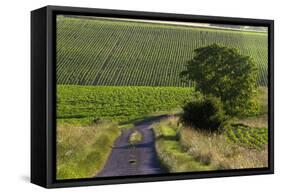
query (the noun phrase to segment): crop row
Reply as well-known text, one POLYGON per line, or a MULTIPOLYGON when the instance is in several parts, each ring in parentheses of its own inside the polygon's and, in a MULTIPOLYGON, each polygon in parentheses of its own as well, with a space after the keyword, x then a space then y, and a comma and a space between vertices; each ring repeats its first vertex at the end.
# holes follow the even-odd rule
POLYGON ((230 140, 236 143, 242 144, 247 146, 251 148, 259 149, 264 147, 268 142, 268 129, 266 128, 260 128, 250 127, 242 125, 234 125, 236 126, 229 127, 226 132, 226 137, 230 140))
POLYGON ((140 118, 147 115, 147 114, 159 111, 167 111, 179 107, 186 101, 193 98, 196 94, 192 88, 164 87, 139 87, 111 86, 113 87, 105 86, 79 86, 59 85, 57 88, 57 118, 66 120, 77 119, 86 119, 89 121, 99 119, 111 120, 123 122, 140 118))
MULTIPOLYGON (((259 70, 257 83, 263 86, 267 86, 267 67, 268 61, 267 50, 268 46, 266 33, 242 32, 190 27, 186 26, 173 26, 165 24, 145 23, 136 22, 98 19, 86 19, 66 17, 58 17, 57 24, 57 80, 58 84, 121 86, 129 85, 138 86, 186 86, 179 78, 179 73, 183 70, 188 60, 192 58, 194 49, 214 43, 219 43, 231 47, 238 48, 243 54, 252 56, 258 65, 259 70)), ((188 85, 192 85, 191 81, 188 85)))

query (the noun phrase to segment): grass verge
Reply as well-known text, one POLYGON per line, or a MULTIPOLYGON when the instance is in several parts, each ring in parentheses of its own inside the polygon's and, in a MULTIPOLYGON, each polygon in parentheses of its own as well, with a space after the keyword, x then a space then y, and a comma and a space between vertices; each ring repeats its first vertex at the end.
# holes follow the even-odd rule
POLYGON ((129 139, 129 143, 132 145, 134 145, 142 141, 142 137, 143 138, 141 133, 139 131, 135 131, 130 135, 129 139))
POLYGON ((95 175, 103 168, 110 153, 115 140, 120 134, 117 124, 106 122, 108 123, 103 123, 95 124, 87 126, 75 126, 67 124, 59 124, 57 128, 57 179, 89 178, 95 175))
POLYGON ((163 166, 170 172, 180 172, 201 171, 211 170, 213 169, 197 160, 188 153, 186 151, 181 145, 178 140, 177 121, 175 118, 170 118, 153 125, 154 133, 156 137, 156 150, 159 158, 163 166))

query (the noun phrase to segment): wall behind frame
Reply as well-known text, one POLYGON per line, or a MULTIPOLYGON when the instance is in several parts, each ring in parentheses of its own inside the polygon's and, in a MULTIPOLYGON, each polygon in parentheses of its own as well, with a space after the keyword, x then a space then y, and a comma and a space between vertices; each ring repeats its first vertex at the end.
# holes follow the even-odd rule
MULTIPOLYGON (((280 167, 281 159, 278 148, 281 147, 281 143, 278 140, 281 134, 279 129, 281 126, 280 120, 281 110, 281 104, 276 100, 275 105, 275 118, 276 122, 275 127, 275 143, 276 150, 275 154, 276 174, 272 175, 226 178, 195 180, 149 183, 106 186, 64 189, 60 189, 47 191, 34 185, 29 184, 30 148, 30 67, 30 10, 50 4, 57 5, 88 7, 131 10, 167 12, 177 13, 207 15, 229 16, 255 18, 262 18, 275 19, 275 53, 281 52, 281 42, 278 36, 281 32, 281 28, 279 24, 281 20, 281 14, 278 8, 278 1, 271 0, 265 1, 246 1, 242 0, 230 1, 217 0, 209 1, 204 0, 190 1, 184 1, 177 0, 171 1, 155 0, 131 1, 127 0, 121 1, 108 0, 100 1, 85 0, 78 2, 71 2, 64 0, 57 1, 51 0, 46 1, 40 0, 36 0, 18 1, 13 0, 2 2, 1 19, 1 53, 0 80, 1 86, 0 115, 2 119, 0 149, 1 156, 0 165, 1 176, 0 177, 1 185, 0 189, 1 193, 19 192, 38 193, 44 192, 65 193, 108 193, 112 192, 125 194, 154 192, 169 193, 177 192, 204 193, 264 193, 274 191, 279 188, 278 184, 281 177, 280 172, 280 167)), ((280 64, 281 58, 276 54, 275 59, 275 75, 281 74, 280 64)), ((276 86, 274 99, 281 99, 281 91, 276 86)), ((275 85, 281 84, 281 76, 276 76, 275 85)))

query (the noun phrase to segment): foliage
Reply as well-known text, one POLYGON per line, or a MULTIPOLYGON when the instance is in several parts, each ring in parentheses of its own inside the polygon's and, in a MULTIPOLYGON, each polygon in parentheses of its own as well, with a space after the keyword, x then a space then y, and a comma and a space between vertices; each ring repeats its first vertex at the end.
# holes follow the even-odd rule
POLYGON ((193 51, 197 48, 214 43, 218 43, 230 47, 238 48, 242 53, 253 57, 259 68, 258 85, 267 86, 268 46, 268 37, 266 32, 249 32, 233 30, 227 30, 174 25, 114 20, 112 19, 92 18, 66 17, 58 16, 57 27, 57 84, 89 85, 126 86, 124 85, 145 86, 193 86, 193 82, 184 83, 179 79, 178 75, 184 68, 184 64, 193 57, 193 51))
POLYGON ((268 143, 268 129, 266 128, 251 127, 241 124, 233 124, 228 127, 225 134, 227 138, 235 143, 240 144, 241 144, 250 148, 259 149, 263 149, 266 144, 268 143))
POLYGON ((183 113, 181 116, 181 122, 186 126, 190 125, 196 128, 207 131, 212 132, 218 132, 222 131, 223 127, 226 123, 227 119, 227 117, 224 112, 223 107, 219 99, 214 97, 205 97, 201 99, 196 99, 187 103, 183 108, 183 113))
POLYGON ((185 71, 180 74, 182 78, 192 80, 196 82, 196 89, 206 95, 212 95, 221 99, 225 110, 230 115, 247 115, 256 113, 258 107, 255 98, 257 91, 257 86, 256 82, 257 76, 257 69, 256 64, 251 57, 243 55, 236 49, 218 45, 213 43, 212 45, 196 49, 194 58, 189 61, 185 71))
POLYGON ((98 123, 100 119, 105 120, 112 120, 124 122, 140 118, 150 113, 163 110, 168 110, 182 106, 185 101, 188 101, 197 96, 192 88, 162 87, 128 87, 90 86, 79 86, 59 85, 57 88, 57 119, 69 122, 73 120, 80 120, 87 119, 89 122, 98 123))

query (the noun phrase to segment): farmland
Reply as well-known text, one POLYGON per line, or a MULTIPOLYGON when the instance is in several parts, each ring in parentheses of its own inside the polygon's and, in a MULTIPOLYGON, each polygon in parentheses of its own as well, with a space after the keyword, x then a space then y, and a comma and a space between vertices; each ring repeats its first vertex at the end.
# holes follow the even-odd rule
POLYGON ((250 148, 260 149, 261 148, 268 142, 268 132, 267 128, 261 128, 249 127, 245 125, 235 125, 233 126, 228 128, 226 132, 226 135, 228 139, 238 144, 244 145, 249 147, 250 148))
MULTIPOLYGON (((57 153, 56 157, 57 161, 56 179, 87 178, 105 176, 116 176, 146 174, 154 174, 170 172, 210 171, 216 170, 262 167, 268 166, 268 79, 268 33, 264 31, 251 31, 214 28, 207 26, 191 26, 165 22, 161 23, 106 18, 65 16, 59 15, 57 19, 56 64, 56 83, 57 153), (209 125, 204 127, 205 131, 195 126, 191 123, 186 124, 181 119, 185 110, 181 108, 193 100, 204 100, 204 93, 196 88, 192 81, 183 82, 178 75, 186 69, 187 62, 194 57, 194 50, 215 43, 232 48, 237 48, 241 54, 251 56, 258 67, 257 84, 257 96, 253 96, 253 101, 257 101, 257 111, 251 115, 235 115, 225 117, 228 121, 223 127, 223 132, 208 133, 209 125)), ((229 74, 233 75, 231 68, 236 67, 241 68, 241 62, 237 57, 225 63, 230 67, 225 74, 217 74, 219 81, 238 80, 236 74, 228 79, 229 74), (233 65, 232 61, 240 62, 233 65)), ((204 117, 200 112, 199 121, 216 120, 214 116, 204 117)), ((202 108, 204 112, 217 112, 216 108, 202 108)), ((255 77, 249 81, 242 83, 246 85, 251 82, 255 88, 255 77)), ((232 91, 239 88, 232 89, 226 94, 233 95, 232 91)), ((239 94, 246 93, 250 90, 241 90, 239 94)), ((214 83, 204 85, 213 88, 214 83)), ((194 109, 191 115, 198 115, 194 109)), ((229 86, 225 83, 220 89, 229 86)), ((249 76, 249 74, 241 71, 243 75, 249 76)), ((219 116, 225 116, 223 110, 219 116)))
POLYGON ((57 83, 61 84, 78 85, 129 86, 190 86, 194 84, 190 83, 186 84, 181 81, 178 75, 183 70, 188 60, 192 59, 194 49, 214 43, 218 43, 230 47, 238 48, 243 54, 251 56, 257 64, 259 70, 257 83, 261 86, 267 86, 267 66, 268 62, 267 49, 267 42, 268 38, 266 32, 252 32, 228 30, 205 28, 186 26, 128 21, 120 21, 112 19, 82 18, 59 16, 57 19, 57 83))
POLYGON ((140 118, 154 112, 170 110, 181 106, 186 101, 193 98, 197 95, 192 88, 172 87, 146 87, 122 86, 118 87, 114 86, 79 86, 59 85, 57 95, 57 119, 68 122, 83 121, 88 122, 92 119, 103 119, 124 122, 140 118))

